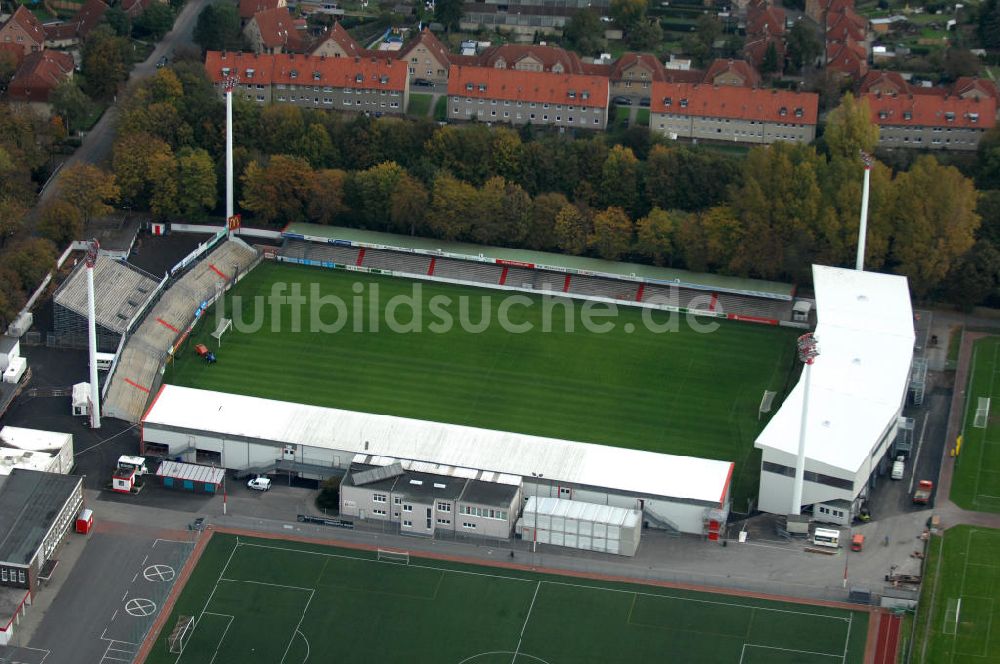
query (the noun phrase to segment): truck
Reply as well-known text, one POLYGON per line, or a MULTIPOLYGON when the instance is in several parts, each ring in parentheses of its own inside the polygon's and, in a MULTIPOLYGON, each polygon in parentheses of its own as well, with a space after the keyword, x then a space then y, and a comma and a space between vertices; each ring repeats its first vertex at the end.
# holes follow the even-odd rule
POLYGON ((912 503, 920 505, 928 505, 935 484, 930 480, 920 480, 912 498, 912 503))
POLYGON ((142 487, 143 477, 149 473, 144 457, 136 456, 121 455, 118 460, 115 471, 112 477, 112 490, 119 493, 132 494, 138 493, 142 487))

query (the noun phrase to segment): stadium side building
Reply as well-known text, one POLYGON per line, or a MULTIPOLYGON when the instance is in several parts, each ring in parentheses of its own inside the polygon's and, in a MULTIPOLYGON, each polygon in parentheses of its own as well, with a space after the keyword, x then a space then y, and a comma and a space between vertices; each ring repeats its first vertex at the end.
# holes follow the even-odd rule
POLYGON ((388 465, 400 460, 415 471, 436 474, 452 474, 485 481, 498 474, 521 477, 521 495, 560 498, 641 510, 646 525, 685 533, 717 535, 718 524, 726 521, 731 499, 732 462, 687 457, 383 415, 377 415, 164 384, 142 419, 142 452, 257 473, 280 471, 315 479, 344 474, 353 464, 388 465))
MULTIPOLYGON (((913 315, 906 277, 814 265, 813 272, 818 321, 815 333, 820 353, 813 366, 806 429, 806 459, 802 506, 814 505, 814 518, 847 524, 867 497, 877 478, 887 472, 890 460, 888 453, 896 439, 898 422, 907 396, 915 337, 913 315)), ((754 443, 762 452, 758 509, 767 512, 787 515, 791 503, 802 411, 803 387, 801 379, 754 443)))

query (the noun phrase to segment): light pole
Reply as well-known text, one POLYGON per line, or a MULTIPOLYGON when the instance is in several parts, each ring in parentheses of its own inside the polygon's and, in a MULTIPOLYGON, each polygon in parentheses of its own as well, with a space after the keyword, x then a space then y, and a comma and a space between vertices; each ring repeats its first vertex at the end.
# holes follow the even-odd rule
POLYGON ((816 337, 811 333, 806 333, 798 338, 797 343, 799 360, 804 363, 802 415, 800 425, 798 455, 797 455, 790 514, 798 516, 801 512, 801 507, 804 477, 805 456, 811 368, 819 352, 816 337))
POLYGON ((95 239, 88 242, 85 260, 87 282, 88 321, 88 333, 90 396, 90 409, 91 427, 95 429, 101 428, 101 409, 96 358, 97 347, 95 301, 94 269, 99 250, 99 242, 95 239))
POLYGON ((859 233, 857 254, 856 261, 856 271, 863 271, 864 267, 869 200, 870 184, 870 175, 873 162, 873 157, 864 151, 860 151, 860 155, 864 168, 864 174, 859 233))
POLYGON ((222 81, 226 99, 226 221, 227 229, 234 214, 233 164, 233 126, 232 103, 233 92, 238 82, 238 76, 234 75, 226 78, 222 81))

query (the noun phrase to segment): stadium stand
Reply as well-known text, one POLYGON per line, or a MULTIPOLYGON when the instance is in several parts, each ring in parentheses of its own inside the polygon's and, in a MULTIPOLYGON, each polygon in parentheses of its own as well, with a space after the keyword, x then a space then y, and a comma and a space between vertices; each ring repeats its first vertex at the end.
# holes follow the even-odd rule
POLYGON ((435 276, 439 277, 472 281, 490 285, 497 285, 502 272, 502 267, 492 263, 485 263, 474 261, 466 261, 448 258, 438 258, 436 262, 435 276))
POLYGON ((364 267, 388 270, 416 275, 426 275, 430 264, 430 257, 426 255, 370 249, 366 253, 363 263, 364 267))
MULTIPOLYGON (((362 255, 357 247, 322 244, 290 238, 279 251, 279 255, 294 260, 308 260, 353 265, 361 258, 363 266, 417 276, 428 275, 433 260, 433 276, 497 286, 506 271, 503 286, 562 293, 566 283, 567 272, 513 266, 383 249, 367 248, 362 255)), ((687 309, 710 310, 754 320, 769 321, 791 320, 792 302, 745 295, 727 294, 663 284, 637 282, 629 280, 578 274, 571 274, 568 295, 605 297, 635 303, 642 288, 642 303, 669 305, 687 309)))
POLYGON ((601 278, 575 274, 572 278, 569 293, 576 294, 602 297, 620 300, 635 301, 638 288, 638 283, 630 281, 601 278))
MULTIPOLYGON (((113 259, 101 254, 97 259, 94 269, 95 299, 95 313, 100 351, 115 351, 130 321, 149 300, 159 283, 158 279, 127 263, 113 259)), ((86 271, 82 260, 70 276, 56 291, 53 298, 55 333, 63 344, 76 343, 86 346, 88 337, 88 303, 86 271)))
POLYGON ((258 257, 258 252, 237 238, 222 243, 165 290, 159 300, 125 344, 106 395, 104 407, 104 415, 138 423, 159 375, 159 371, 171 347, 182 332, 188 328, 201 304, 214 298, 236 275, 250 269, 258 257))

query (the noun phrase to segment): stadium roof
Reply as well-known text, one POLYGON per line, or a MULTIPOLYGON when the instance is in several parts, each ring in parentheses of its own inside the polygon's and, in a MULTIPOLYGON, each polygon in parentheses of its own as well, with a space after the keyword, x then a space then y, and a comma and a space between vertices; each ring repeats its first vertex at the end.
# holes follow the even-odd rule
POLYGON ((719 505, 728 495, 733 463, 620 448, 383 415, 354 412, 164 384, 142 421, 144 427, 158 427, 176 431, 206 432, 230 440, 263 440, 280 444, 293 444, 477 469, 528 477, 537 472, 547 479, 645 495, 719 505))
POLYGON ((794 294, 794 286, 784 283, 692 272, 668 268, 545 252, 505 248, 417 237, 357 229, 302 223, 292 223, 283 231, 286 237, 310 239, 332 242, 336 240, 380 248, 398 248, 437 252, 463 257, 484 257, 528 264, 541 268, 578 271, 590 274, 633 277, 652 282, 668 283, 691 288, 753 295, 791 301, 794 294))
MULTIPOLYGON (((157 285, 157 281, 137 268, 99 254, 94 269, 95 301, 95 312, 97 325, 119 334, 124 332, 129 321, 150 298, 157 285)), ((85 318, 88 316, 88 303, 86 270, 84 261, 80 261, 75 270, 55 293, 54 302, 85 318)))
MULTIPOLYGON (((806 441, 807 463, 811 460, 850 472, 857 472, 897 415, 908 388, 915 333, 907 281, 905 277, 814 265, 813 270, 818 322, 815 333, 820 354, 812 368, 806 441)), ((754 446, 797 455, 804 385, 801 379, 757 439, 754 446)))

